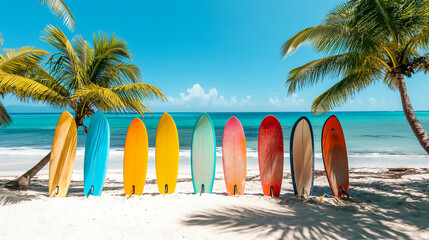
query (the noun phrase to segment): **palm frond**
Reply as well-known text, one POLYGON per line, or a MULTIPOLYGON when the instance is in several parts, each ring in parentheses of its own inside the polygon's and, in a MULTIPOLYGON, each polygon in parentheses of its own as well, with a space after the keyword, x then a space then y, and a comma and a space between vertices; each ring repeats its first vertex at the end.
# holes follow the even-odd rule
POLYGON ((370 56, 364 56, 361 54, 352 52, 339 55, 331 56, 312 61, 304 65, 291 70, 287 77, 286 84, 288 87, 288 93, 291 94, 296 91, 301 89, 306 86, 310 86, 327 78, 336 78, 339 76, 348 74, 356 71, 356 69, 361 69, 372 68, 373 65, 377 64, 377 59, 370 56))
POLYGON ((144 113, 151 113, 151 111, 141 100, 134 98, 121 98, 126 107, 124 110, 124 112, 134 112, 139 114, 143 117, 144 117, 144 113))
POLYGON ((12 122, 12 120, 10 116, 7 112, 5 108, 1 102, 0 103, 0 127, 4 127, 9 126, 12 122))
POLYGON ((410 56, 412 55, 416 55, 416 49, 429 49, 429 26, 428 28, 415 35, 408 39, 408 40, 404 46, 400 54, 400 58, 402 58, 402 59, 401 63, 404 64, 414 56, 410 56))
POLYGON ((29 67, 36 65, 48 54, 45 50, 29 47, 23 47, 19 49, 4 49, 0 54, 0 71, 17 74, 17 73, 21 72, 29 67))
POLYGON ((129 84, 113 87, 109 89, 112 91, 122 98, 133 98, 141 100, 150 100, 158 98, 162 100, 166 100, 166 96, 162 93, 160 89, 152 85, 143 83, 132 83, 134 84, 129 84))
POLYGON ((324 18, 323 25, 334 25, 338 24, 347 25, 352 21, 353 14, 352 16, 353 9, 353 5, 349 2, 342 2, 338 4, 328 13, 328 14, 326 18, 325 19, 324 18))
POLYGON ((359 21, 358 26, 368 32, 372 33, 374 37, 390 41, 395 45, 404 44, 404 40, 415 34, 423 26, 427 26, 429 20, 427 15, 429 8, 429 1, 397 1, 375 0, 352 0, 351 3, 355 5, 354 17, 359 21))
POLYGON ((386 37, 388 36, 392 38, 393 42, 397 42, 398 36, 399 33, 394 21, 394 16, 392 4, 387 3, 387 1, 379 0, 362 0, 357 5, 355 13, 360 20, 360 24, 366 27, 368 32, 372 32, 376 36, 380 35, 386 37))
POLYGON ((383 79, 383 83, 389 88, 394 91, 398 90, 397 89, 397 87, 396 82, 394 78, 390 72, 386 72, 384 77, 383 79))
POLYGON ((54 91, 60 95, 65 99, 67 99, 71 96, 71 92, 59 81, 53 77, 47 72, 39 65, 35 65, 31 70, 33 74, 34 75, 32 79, 44 85, 54 91))
POLYGON ((48 60, 51 73, 55 78, 66 79, 68 82, 65 84, 68 89, 80 88, 83 84, 84 78, 82 78, 83 67, 78 55, 75 51, 75 48, 63 32, 58 28, 51 25, 48 25, 45 29, 42 36, 42 40, 59 51, 59 53, 51 56, 48 60))
POLYGON ((0 71, 0 92, 11 93, 18 97, 23 101, 31 100, 44 102, 53 105, 66 106, 68 102, 66 98, 61 95, 51 88, 44 85, 32 79, 17 75, 13 74, 8 74, 0 71))
POLYGON ((72 99, 73 100, 81 99, 88 102, 90 106, 108 112, 113 112, 117 113, 122 112, 129 112, 127 111, 136 112, 142 115, 144 112, 151 111, 141 102, 144 100, 159 98, 165 100, 166 98, 162 92, 156 87, 148 84, 140 83, 136 83, 114 87, 109 89, 94 84, 78 90, 73 94, 72 99))
POLYGON ((303 45, 309 45, 313 47, 315 51, 330 54, 341 54, 347 52, 360 52, 373 53, 380 52, 380 50, 383 46, 375 39, 371 35, 349 27, 338 24, 336 25, 321 25, 305 29, 299 32, 283 44, 281 51, 282 56, 284 58, 294 53, 297 49, 303 45))
POLYGON ((129 52, 127 42, 122 39, 114 34, 110 36, 105 35, 102 31, 98 33, 93 35, 93 39, 95 58, 105 59, 106 58, 112 58, 113 60, 120 61, 123 59, 131 60, 132 54, 129 52))
POLYGON ((91 82, 104 87, 111 87, 113 82, 105 77, 112 77, 111 74, 116 75, 113 79, 113 81, 118 81, 117 84, 122 84, 130 80, 133 82, 140 78, 140 69, 136 67, 131 68, 132 65, 124 65, 125 62, 131 60, 132 56, 128 49, 126 42, 114 35, 109 37, 101 33, 94 35, 94 51, 93 62, 89 70, 92 73, 89 77, 91 82), (120 74, 116 73, 124 73, 124 78, 120 78, 120 74), (120 69, 115 70, 119 65, 120 69), (109 68, 109 72, 105 70, 109 68))
POLYGON ((113 112, 117 113, 120 112, 124 112, 126 106, 125 105, 120 97, 110 89, 99 86, 95 84, 93 84, 77 90, 76 90, 71 97, 71 101, 76 101, 80 99, 87 102, 98 109, 108 112, 113 112))
POLYGON ((80 35, 73 37, 72 43, 74 50, 76 53, 80 62, 81 62, 83 67, 82 69, 85 73, 87 70, 88 64, 92 61, 93 51, 90 46, 88 42, 80 35))
POLYGON ((348 75, 341 80, 314 100, 312 104, 312 108, 313 114, 325 113, 340 105, 344 103, 349 99, 353 97, 358 92, 364 89, 378 80, 383 73, 383 69, 375 68, 374 69, 361 71, 348 75))
POLYGON ((75 31, 75 27, 74 18, 70 10, 64 2, 63 0, 39 0, 39 2, 43 5, 48 7, 51 11, 57 18, 62 20, 65 26, 66 25, 71 31, 75 31))
POLYGON ((141 79, 141 72, 140 68, 136 65, 132 63, 128 62, 119 63, 117 62, 105 61, 103 65, 104 70, 99 72, 97 75, 95 82, 100 85, 104 87, 110 87, 128 84, 131 83, 140 83, 141 79))

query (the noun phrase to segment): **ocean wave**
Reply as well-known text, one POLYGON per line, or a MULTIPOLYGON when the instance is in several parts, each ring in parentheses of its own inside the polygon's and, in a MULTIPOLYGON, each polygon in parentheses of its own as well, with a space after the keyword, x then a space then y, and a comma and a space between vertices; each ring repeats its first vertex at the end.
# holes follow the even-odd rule
MULTIPOLYGON (((429 158, 428 154, 414 153, 386 152, 349 152, 348 154, 349 158, 405 158, 429 158)), ((50 152, 51 148, 47 146, 35 148, 33 147, 20 147, 8 148, 0 147, 0 155, 7 156, 44 156, 50 152)), ((112 157, 118 157, 123 156, 124 148, 111 148, 108 154, 112 157)), ((254 158, 258 158, 258 154, 257 149, 251 148, 247 148, 247 157, 254 158)), ((191 154, 191 149, 183 149, 179 151, 179 157, 185 157, 190 158, 191 154)), ((85 149, 82 147, 78 147, 76 153, 77 156, 84 156, 85 149)), ((216 147, 216 157, 222 157, 222 147, 216 147)), ((149 157, 155 157, 155 148, 151 147, 149 150, 149 157)), ((315 152, 315 158, 318 159, 322 158, 322 154, 319 152, 315 152)), ((285 158, 289 158, 290 154, 289 152, 285 152, 284 155, 285 158)))

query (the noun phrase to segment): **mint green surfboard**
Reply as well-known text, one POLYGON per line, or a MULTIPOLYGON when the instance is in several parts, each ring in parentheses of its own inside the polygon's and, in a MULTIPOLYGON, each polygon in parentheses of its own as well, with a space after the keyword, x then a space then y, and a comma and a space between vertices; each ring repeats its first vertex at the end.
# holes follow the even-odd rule
POLYGON ((213 124, 210 118, 206 113, 202 113, 198 119, 194 128, 191 149, 191 168, 194 191, 195 194, 200 193, 212 193, 212 190, 214 181, 216 162, 216 139, 213 124))

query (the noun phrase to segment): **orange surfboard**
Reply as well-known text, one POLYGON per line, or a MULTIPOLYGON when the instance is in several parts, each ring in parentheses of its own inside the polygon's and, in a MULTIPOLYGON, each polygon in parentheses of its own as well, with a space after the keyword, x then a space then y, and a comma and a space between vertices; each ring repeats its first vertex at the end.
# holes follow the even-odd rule
POLYGON ((223 164, 224 176, 228 195, 243 195, 245 186, 246 176, 246 144, 244 131, 240 122, 236 117, 231 117, 226 124, 224 129, 223 138, 222 152, 223 164))
POLYGON ((148 160, 148 140, 147 131, 145 126, 143 122, 138 118, 134 118, 134 119, 129 126, 126 138, 125 146, 124 151, 123 174, 124 184, 124 191, 126 196, 131 196, 131 194, 140 195, 142 194, 144 188, 147 170, 148 160))
POLYGON ((322 145, 322 153, 325 169, 330 186, 335 197, 349 196, 349 176, 348 161, 346 145, 344 136, 342 128, 338 120, 335 116, 331 116, 325 123, 322 132, 322 137, 321 141, 322 145))

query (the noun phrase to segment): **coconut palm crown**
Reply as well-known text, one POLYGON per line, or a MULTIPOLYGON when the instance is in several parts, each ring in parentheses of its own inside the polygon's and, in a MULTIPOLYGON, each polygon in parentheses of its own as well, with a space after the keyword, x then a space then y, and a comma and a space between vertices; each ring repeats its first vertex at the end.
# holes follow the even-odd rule
POLYGON ((313 47, 315 51, 329 55, 291 70, 288 74, 286 82, 289 94, 308 86, 314 85, 320 81, 333 78, 340 80, 314 100, 312 104, 313 114, 324 113, 344 103, 361 91, 377 82, 381 82, 394 91, 398 90, 401 98, 404 113, 414 133, 425 151, 429 153, 429 137, 416 117, 408 95, 405 83, 405 77, 411 77, 414 73, 427 69, 429 46, 429 1, 423 0, 351 0, 339 4, 329 13, 320 25, 304 29, 293 36, 282 46, 282 54, 284 58, 293 53, 302 45, 308 45, 313 47))
MULTIPOLYGON (((5 51, 0 57, 0 93, 11 93, 25 101, 33 101, 42 102, 57 107, 69 107, 75 112, 75 120, 77 127, 83 126, 86 132, 87 128, 83 124, 84 117, 89 117, 97 110, 116 113, 127 112, 139 113, 142 117, 150 109, 142 102, 152 99, 166 99, 163 93, 156 87, 142 82, 140 67, 131 62, 132 56, 128 49, 126 42, 114 35, 108 36, 102 33, 94 34, 92 46, 80 36, 76 36, 70 41, 59 28, 52 26, 47 26, 43 34, 42 39, 57 51, 48 57, 45 68, 40 65, 41 59, 49 54, 44 50, 29 48, 23 48, 17 51, 13 50, 5 51)), ((28 190, 31 178, 49 162, 50 153, 35 166, 18 178, 7 183, 5 187, 17 190, 28 190)))
POLYGON ((58 27, 48 26, 43 35, 43 40, 59 52, 52 55, 48 60, 49 72, 38 70, 38 77, 36 81, 43 83, 63 98, 57 101, 59 105, 71 107, 74 111, 77 127, 82 126, 85 116, 91 115, 95 108, 107 112, 135 112, 141 115, 145 112, 150 110, 144 105, 143 101, 156 98, 165 99, 164 95, 157 87, 141 82, 141 72, 138 66, 130 62, 132 57, 126 42, 114 35, 108 37, 102 33, 94 34, 93 39, 93 48, 80 36, 75 36, 71 42, 58 27))
POLYGON ((39 59, 45 56, 47 52, 36 49, 28 49, 34 59, 28 59, 28 55, 20 64, 0 66, 4 74, 0 74, 0 91, 13 93, 24 99, 42 101, 48 104, 59 107, 70 107, 75 112, 75 120, 78 127, 83 125, 84 117, 92 115, 96 109, 103 111, 117 113, 124 112, 135 112, 141 115, 150 110, 144 105, 143 101, 156 98, 165 99, 164 95, 157 87, 141 82, 141 72, 138 66, 131 62, 132 56, 127 47, 127 43, 115 35, 107 36, 102 33, 93 35, 93 49, 89 43, 80 36, 76 36, 70 41, 60 29, 51 25, 46 27, 42 39, 59 52, 49 56, 46 65, 47 70, 39 65, 39 59), (20 73, 18 68, 26 65, 25 72, 20 73), (30 88, 24 84, 35 84, 30 88), (20 88, 21 91, 13 92, 20 88))

